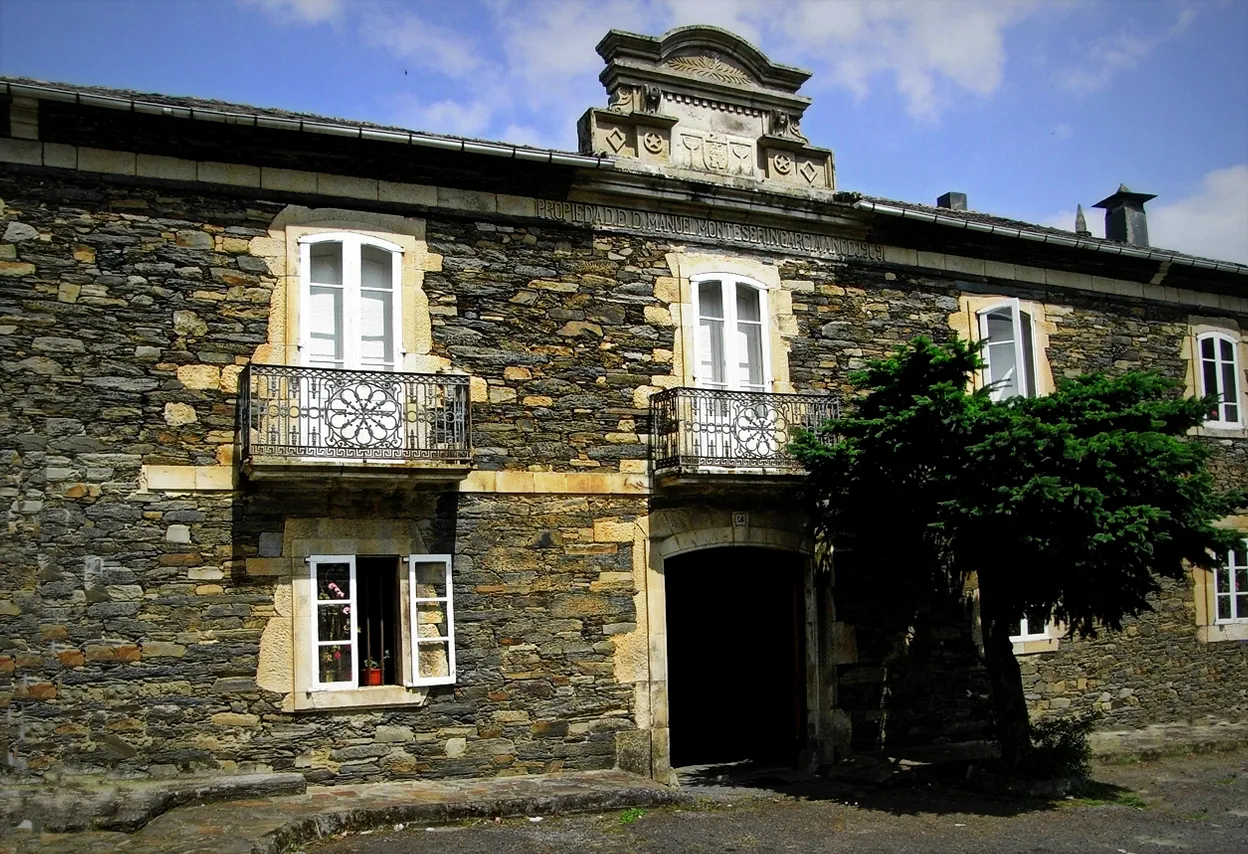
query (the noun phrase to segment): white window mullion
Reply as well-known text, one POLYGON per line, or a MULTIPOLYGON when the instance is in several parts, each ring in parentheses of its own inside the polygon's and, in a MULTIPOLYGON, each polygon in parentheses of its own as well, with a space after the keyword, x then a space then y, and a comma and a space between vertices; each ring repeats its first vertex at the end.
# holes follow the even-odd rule
POLYGON ((770 340, 771 334, 770 323, 771 317, 769 299, 769 291, 761 288, 756 290, 759 303, 760 321, 760 333, 762 364, 762 378, 764 385, 764 391, 770 392, 775 390, 775 378, 772 371, 770 348, 770 340))
POLYGON ((740 340, 736 299, 736 281, 725 277, 720 283, 721 299, 723 303, 724 323, 724 339, 725 382, 729 390, 741 390, 741 356, 738 351, 740 340))
POLYGON ((309 320, 310 308, 312 304, 311 287, 311 245, 306 242, 299 243, 301 280, 300 297, 303 307, 303 319, 300 325, 300 332, 298 345, 306 360, 311 351, 311 324, 309 320))
POLYGON ((358 237, 353 235, 345 235, 343 239, 344 330, 344 356, 346 367, 356 369, 360 368, 360 344, 361 276, 360 263, 361 243, 358 237))
POLYGON ((701 337, 702 333, 700 298, 698 282, 690 282, 691 300, 691 314, 693 323, 692 338, 692 357, 689 361, 692 365, 691 377, 694 387, 700 386, 702 349, 701 337))

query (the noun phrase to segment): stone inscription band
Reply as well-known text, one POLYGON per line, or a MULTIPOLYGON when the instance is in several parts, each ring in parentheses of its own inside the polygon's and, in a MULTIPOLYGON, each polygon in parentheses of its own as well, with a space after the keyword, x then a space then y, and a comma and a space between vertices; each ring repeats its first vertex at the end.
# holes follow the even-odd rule
POLYGON ((568 223, 639 230, 671 237, 689 237, 840 259, 884 260, 884 248, 881 244, 789 230, 610 206, 537 199, 536 204, 537 217, 568 223))

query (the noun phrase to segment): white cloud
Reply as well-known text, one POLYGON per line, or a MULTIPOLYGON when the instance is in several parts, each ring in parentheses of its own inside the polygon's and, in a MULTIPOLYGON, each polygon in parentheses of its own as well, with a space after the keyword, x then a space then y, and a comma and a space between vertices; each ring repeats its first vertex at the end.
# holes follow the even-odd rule
POLYGON ((281 23, 316 24, 338 19, 344 9, 343 0, 239 0, 243 5, 254 6, 261 9, 274 20, 281 23))
POLYGON ((1204 177, 1199 189, 1186 197, 1167 203, 1159 199, 1151 204, 1148 213, 1148 225, 1151 245, 1205 257, 1248 264, 1248 165, 1240 164, 1208 172, 1204 177))
MULTIPOLYGON (((721 17, 740 22, 736 29, 744 34, 747 28, 761 32, 772 56, 780 61, 816 66, 821 73, 813 82, 815 86, 840 85, 861 99, 869 95, 878 78, 890 78, 913 118, 933 121, 959 90, 983 96, 996 92, 1003 79, 1006 58, 1004 44, 1005 31, 1044 8, 1032 0, 987 2, 983 0, 865 0, 832 3, 821 0, 795 0, 784 5, 784 14, 776 16, 776 4, 767 0, 739 0, 722 6, 721 17)), ((676 10, 703 8, 707 0, 665 0, 676 10)))
POLYGON ((418 118, 426 128, 444 130, 469 127, 476 132, 500 132, 509 125, 563 126, 569 142, 575 117, 586 107, 606 100, 595 78, 602 64, 593 47, 610 28, 657 34, 677 25, 700 23, 724 27, 759 45, 776 61, 815 68, 814 87, 840 86, 865 99, 882 81, 890 81, 915 119, 932 121, 960 91, 987 97, 1001 86, 1006 60, 1004 42, 1006 30, 1045 7, 1036 0, 793 0, 779 7, 778 0, 607 0, 591 3, 574 0, 484 0, 477 28, 456 31, 434 22, 433 6, 394 5, 377 0, 239 0, 260 8, 277 20, 308 25, 354 21, 363 40, 422 70, 442 75, 456 84, 450 98, 445 91, 437 101, 398 100, 399 115, 418 118), (445 117, 452 123, 444 127, 430 126, 429 121, 445 117))
POLYGON ((361 33, 369 43, 384 48, 396 57, 410 61, 415 66, 435 71, 452 78, 462 78, 474 72, 482 65, 477 46, 465 35, 433 23, 410 12, 383 12, 379 9, 366 7, 361 26, 361 33))
POLYGON ((1181 10, 1173 24, 1164 31, 1151 35, 1125 31, 1096 39, 1088 48, 1083 62, 1073 69, 1058 75, 1057 80, 1065 88, 1077 94, 1088 94, 1105 88, 1117 74, 1133 69, 1160 46, 1184 32, 1197 15, 1197 10, 1189 7, 1181 10))
POLYGON ((483 137, 490 126, 496 107, 491 101, 467 99, 463 100, 445 99, 429 103, 405 94, 394 97, 395 123, 401 126, 435 133, 473 137, 483 137))

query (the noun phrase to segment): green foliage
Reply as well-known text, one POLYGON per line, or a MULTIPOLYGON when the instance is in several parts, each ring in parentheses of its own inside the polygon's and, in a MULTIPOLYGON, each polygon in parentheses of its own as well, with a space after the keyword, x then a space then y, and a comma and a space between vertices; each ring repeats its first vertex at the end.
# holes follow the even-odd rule
MULTIPOLYGON (((860 392, 845 415, 818 432, 799 435, 790 449, 809 471, 808 499, 822 555, 850 553, 837 572, 887 573, 887 600, 902 625, 933 597, 960 595, 967 585, 977 586, 985 655, 1003 761, 1016 770, 1033 755, 1020 673, 1008 638, 1023 617, 1036 624, 1058 621, 1079 635, 1094 635, 1100 628, 1119 629, 1124 619, 1146 611, 1163 578, 1183 579, 1187 564, 1208 568, 1219 563, 1240 536, 1214 524, 1248 502, 1243 492, 1218 492, 1207 468, 1210 447, 1186 434, 1204 421, 1213 400, 1184 398, 1178 383, 1155 374, 1090 375, 1064 380, 1050 396, 993 401, 988 390, 968 391, 969 378, 982 367, 977 345, 956 339, 940 346, 921 336, 851 378, 860 392)), ((1051 757, 1078 746, 1070 740, 1045 747, 1051 757)))
POLYGON ((620 825, 627 825, 633 823, 646 814, 646 810, 638 807, 631 807, 623 810, 620 814, 618 820, 620 825))
POLYGON ((1107 784, 1090 783, 1083 788, 1081 797, 1069 799, 1072 804, 1080 806, 1125 806, 1140 809, 1147 809, 1147 804, 1138 793, 1107 784))
POLYGON ((1020 771, 1029 776, 1043 779, 1070 777, 1087 780, 1091 772, 1091 750, 1089 736, 1097 716, 1092 714, 1045 718, 1031 726, 1031 749, 1025 755, 1020 771))
POLYGON ((850 412, 819 434, 802 434, 791 448, 810 471, 809 487, 821 535, 835 547, 887 559, 891 578, 917 597, 940 585, 951 589, 973 573, 984 596, 991 590, 997 620, 1056 620, 1087 636, 1102 626, 1117 629, 1124 618, 1144 611, 1160 577, 1182 578, 1185 562, 1209 568, 1233 545, 1236 535, 1213 525, 1246 501, 1243 494, 1218 493, 1206 466, 1210 449, 1185 434, 1205 419, 1210 401, 1183 397, 1177 383, 1154 374, 1093 375, 1064 380, 1053 395, 993 402, 986 390, 967 392, 969 375, 981 367, 977 346, 956 339, 942 346, 920 337, 852 378, 861 392, 850 412))

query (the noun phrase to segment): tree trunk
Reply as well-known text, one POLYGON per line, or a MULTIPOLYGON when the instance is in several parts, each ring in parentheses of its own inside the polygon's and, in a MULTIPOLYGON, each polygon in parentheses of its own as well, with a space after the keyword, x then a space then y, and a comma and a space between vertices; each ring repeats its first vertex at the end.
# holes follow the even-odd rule
POLYGON ((985 663, 991 688, 996 720, 996 732, 1002 760, 1007 768, 1016 770, 1030 748, 1030 724, 1022 683, 1020 666, 1013 652, 1013 645, 1010 639, 1012 621, 1000 618, 990 606, 991 600, 986 602, 981 578, 981 623, 984 639, 985 663))

